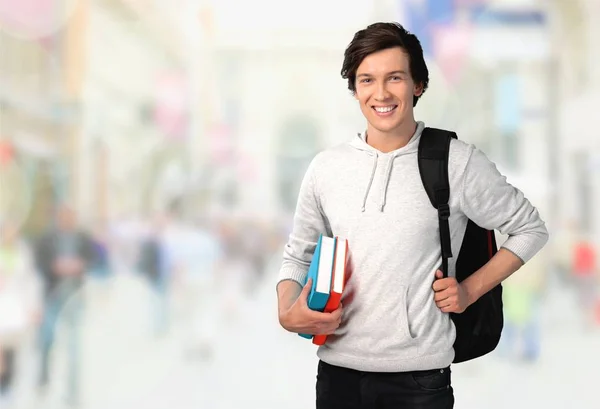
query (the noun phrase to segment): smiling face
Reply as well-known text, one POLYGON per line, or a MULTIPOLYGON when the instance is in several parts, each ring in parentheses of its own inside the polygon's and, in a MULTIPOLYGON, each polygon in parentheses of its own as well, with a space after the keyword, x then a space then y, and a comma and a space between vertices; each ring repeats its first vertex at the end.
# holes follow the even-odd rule
POLYGON ((413 97, 422 95, 422 85, 414 83, 410 71, 409 57, 401 47, 394 47, 373 53, 364 58, 356 71, 356 89, 355 96, 359 102, 361 110, 368 122, 368 134, 374 134, 394 136, 402 134, 404 129, 414 124, 413 103, 413 97))

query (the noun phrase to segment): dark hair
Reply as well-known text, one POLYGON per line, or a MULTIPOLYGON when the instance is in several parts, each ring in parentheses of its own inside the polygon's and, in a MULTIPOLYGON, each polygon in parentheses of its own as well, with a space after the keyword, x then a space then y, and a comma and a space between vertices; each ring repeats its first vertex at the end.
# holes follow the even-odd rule
MULTIPOLYGON (((356 73, 359 66, 366 57, 371 54, 386 49, 396 47, 400 47, 408 54, 410 74, 416 84, 420 84, 423 88, 423 92, 427 89, 429 81, 429 73, 424 59, 422 47, 417 37, 413 34, 407 31, 403 26, 398 23, 389 23, 379 22, 370 25, 365 29, 356 32, 353 39, 346 49, 344 55, 344 60, 341 71, 341 77, 348 80, 348 89, 354 94, 356 91, 356 73)), ((416 106, 419 96, 414 96, 413 101, 413 106, 416 106)))

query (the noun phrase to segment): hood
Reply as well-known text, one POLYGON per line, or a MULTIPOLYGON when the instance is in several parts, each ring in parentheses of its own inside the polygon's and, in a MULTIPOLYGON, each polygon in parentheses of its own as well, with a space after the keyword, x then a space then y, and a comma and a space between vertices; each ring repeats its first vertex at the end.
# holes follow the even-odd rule
POLYGON ((369 145, 366 141, 367 136, 366 131, 357 135, 350 143, 353 148, 363 152, 372 157, 372 164, 371 172, 368 184, 365 189, 361 210, 363 213, 365 210, 366 202, 375 176, 380 156, 392 156, 388 162, 386 171, 384 173, 385 179, 382 185, 381 200, 378 208, 382 212, 385 206, 388 186, 394 162, 396 158, 400 156, 417 152, 421 134, 425 126, 423 122, 417 121, 417 125, 416 130, 407 145, 388 153, 384 153, 369 145))

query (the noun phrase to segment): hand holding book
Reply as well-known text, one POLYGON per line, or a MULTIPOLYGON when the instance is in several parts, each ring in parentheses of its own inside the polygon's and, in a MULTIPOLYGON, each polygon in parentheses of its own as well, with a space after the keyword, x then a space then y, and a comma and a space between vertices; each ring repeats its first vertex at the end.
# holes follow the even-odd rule
POLYGON ((341 303, 337 309, 332 312, 325 312, 315 311, 309 308, 308 303, 308 299, 312 286, 312 278, 309 278, 295 302, 287 310, 282 312, 279 317, 280 324, 287 330, 294 333, 314 335, 317 334, 332 334, 340 325, 343 308, 341 303))

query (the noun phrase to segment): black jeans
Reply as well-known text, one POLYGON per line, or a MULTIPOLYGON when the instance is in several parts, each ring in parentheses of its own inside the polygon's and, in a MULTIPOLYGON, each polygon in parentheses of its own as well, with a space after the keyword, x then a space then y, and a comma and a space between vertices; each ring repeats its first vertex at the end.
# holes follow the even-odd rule
POLYGON ((372 372, 365 372, 334 366, 319 360, 316 388, 316 409, 323 409, 452 409, 454 405, 453 389, 451 385, 451 373, 450 368, 420 371, 394 373, 372 372))

